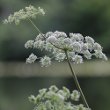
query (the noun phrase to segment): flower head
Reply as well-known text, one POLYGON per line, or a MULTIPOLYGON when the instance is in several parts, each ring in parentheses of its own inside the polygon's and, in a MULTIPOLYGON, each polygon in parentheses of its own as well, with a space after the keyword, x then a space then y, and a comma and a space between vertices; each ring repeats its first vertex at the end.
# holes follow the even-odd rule
POLYGON ((88 36, 86 36, 85 39, 86 42, 92 44, 94 44, 94 39, 88 36))
POLYGON ((47 42, 49 42, 53 44, 57 41, 57 38, 54 36, 50 36, 47 38, 47 42))
POLYGON ((76 90, 74 90, 71 95, 71 99, 75 101, 79 101, 80 95, 80 93, 76 90))
POLYGON ((15 22, 15 24, 19 24, 21 20, 23 20, 32 18, 36 18, 36 16, 40 14, 41 15, 45 15, 45 13, 43 9, 39 7, 37 8, 33 7, 35 6, 30 5, 27 7, 24 8, 26 9, 22 9, 16 12, 13 13, 15 14, 11 14, 8 18, 3 21, 5 24, 15 22))
POLYGON ((41 58, 40 62, 41 62, 42 67, 49 67, 47 66, 51 65, 51 58, 47 56, 43 56, 45 57, 41 58))
POLYGON ((45 56, 40 60, 42 66, 46 67, 50 65, 51 65, 51 59, 53 59, 59 62, 63 61, 67 59, 65 52, 66 51, 70 60, 71 61, 75 64, 83 63, 83 59, 85 58, 88 59, 92 59, 92 56, 95 56, 96 58, 100 58, 104 60, 107 60, 107 58, 105 54, 103 53, 103 49, 99 43, 95 42, 96 41, 92 38, 88 36, 84 37, 82 34, 78 33, 70 33, 68 38, 66 33, 58 31, 54 31, 56 32, 48 32, 45 34, 39 34, 36 38, 35 40, 30 40, 26 42, 25 46, 26 48, 30 48, 33 47, 37 49, 44 50, 51 52, 53 56, 52 57, 52 58, 45 56))
POLYGON ((28 55, 30 56, 26 59, 26 63, 34 63, 37 58, 37 56, 32 53, 31 55, 28 55))
POLYGON ((32 48, 34 43, 34 40, 28 40, 25 44, 25 48, 28 48, 26 49, 31 48, 32 48))
POLYGON ((87 108, 82 104, 76 105, 77 104, 72 104, 73 102, 71 101, 79 101, 80 95, 80 94, 77 90, 73 90, 73 92, 71 93, 68 88, 64 87, 61 89, 57 88, 54 84, 54 86, 49 87, 49 89, 44 89, 46 88, 39 90, 39 94, 36 97, 32 95, 29 97, 29 101, 36 105, 36 110, 42 110, 40 109, 45 110, 89 110, 91 109, 87 108))

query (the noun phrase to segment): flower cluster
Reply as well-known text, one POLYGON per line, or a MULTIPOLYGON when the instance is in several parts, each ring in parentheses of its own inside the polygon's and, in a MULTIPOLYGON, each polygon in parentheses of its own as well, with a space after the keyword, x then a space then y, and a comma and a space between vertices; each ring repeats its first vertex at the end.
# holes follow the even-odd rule
MULTIPOLYGON (((50 58, 46 56, 43 59, 42 57, 40 61, 42 65, 42 66, 46 66, 46 67, 50 65, 51 63, 51 59, 53 58, 59 62, 64 61, 66 59, 67 59, 66 53, 67 53, 69 60, 76 64, 83 63, 83 59, 85 58, 87 59, 91 59, 93 55, 94 56, 97 58, 101 58, 102 59, 107 60, 107 59, 106 55, 101 51, 103 51, 101 45, 99 43, 95 42, 93 38, 88 36, 84 37, 82 34, 78 33, 69 33, 69 36, 67 36, 67 34, 63 32, 56 31, 54 32, 48 32, 45 34, 40 34, 34 39, 36 40, 30 40, 25 43, 25 48, 34 48, 42 50, 45 50, 51 52, 53 56, 50 58)), ((32 62, 33 64, 33 59, 32 62)))
POLYGON ((37 56, 32 53, 31 54, 26 60, 26 63, 34 63, 37 58, 37 56))
POLYGON ((44 88, 44 89, 39 90, 39 94, 36 96, 32 95, 29 97, 29 101, 33 103, 34 105, 35 103, 35 110, 90 110, 89 108, 83 107, 85 106, 81 104, 77 105, 70 103, 73 101, 78 101, 80 97, 80 93, 76 90, 75 90, 71 93, 68 88, 64 87, 62 89, 58 89, 57 87, 53 85, 54 86, 52 86, 48 89, 44 88))
POLYGON ((30 5, 29 7, 25 7, 25 9, 22 9, 16 12, 15 11, 13 15, 11 14, 8 18, 3 21, 5 24, 15 22, 15 24, 19 24, 21 20, 29 19, 32 18, 36 18, 36 17, 38 14, 43 15, 45 14, 44 10, 41 8, 40 7, 36 8, 34 6, 30 5))

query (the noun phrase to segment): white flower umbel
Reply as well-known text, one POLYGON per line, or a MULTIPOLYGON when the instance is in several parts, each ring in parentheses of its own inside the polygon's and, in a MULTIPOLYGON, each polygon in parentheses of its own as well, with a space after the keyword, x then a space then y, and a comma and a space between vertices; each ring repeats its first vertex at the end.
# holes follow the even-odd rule
MULTIPOLYGON (((71 61, 75 64, 83 63, 84 62, 83 60, 84 58, 88 59, 92 59, 92 56, 95 56, 96 58, 100 58, 104 60, 107 60, 107 58, 105 54, 104 55, 103 50, 101 46, 101 45, 96 42, 95 41, 94 39, 88 36, 85 37, 81 35, 83 34, 77 33, 70 33, 68 38, 67 34, 66 36, 66 33, 58 31, 54 31, 56 32, 48 32, 45 34, 41 34, 41 33, 34 39, 36 40, 30 40, 26 42, 25 47, 26 48, 32 48, 32 47, 37 49, 44 50, 51 52, 53 56, 52 57, 52 58, 45 56, 43 59, 42 57, 40 61, 42 65, 42 66, 46 67, 50 65, 51 65, 51 59, 54 59, 59 62, 67 59, 65 52, 66 51, 70 60, 71 61)), ((27 60, 30 61, 30 60, 31 59, 27 60)))
POLYGON ((40 14, 41 15, 45 15, 45 13, 43 9, 39 7, 37 8, 33 7, 35 6, 29 5, 29 7, 25 7, 25 9, 22 9, 16 12, 13 13, 15 14, 11 14, 8 18, 3 21, 4 23, 5 24, 14 22, 15 24, 19 24, 21 20, 29 19, 33 18, 37 18, 35 17, 40 14))
POLYGON ((35 110, 91 110, 87 108, 82 104, 78 104, 80 105, 71 104, 73 103, 72 100, 77 101, 78 101, 80 97, 80 93, 76 90, 75 90, 71 93, 68 88, 64 87, 62 89, 58 89, 56 86, 52 86, 48 89, 44 89, 46 88, 39 90, 39 93, 36 97, 32 95, 29 97, 29 101, 33 103, 35 106, 35 110))

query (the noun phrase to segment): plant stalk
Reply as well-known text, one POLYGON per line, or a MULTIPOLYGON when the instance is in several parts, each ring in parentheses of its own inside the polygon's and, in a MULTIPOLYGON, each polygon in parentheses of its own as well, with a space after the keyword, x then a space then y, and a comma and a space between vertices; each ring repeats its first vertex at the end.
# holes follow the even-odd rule
POLYGON ((28 18, 28 19, 30 22, 34 27, 44 38, 45 40, 45 36, 43 34, 39 29, 33 22, 32 20, 28 18))
POLYGON ((65 52, 67 59, 68 64, 72 74, 75 84, 81 95, 82 100, 86 107, 89 108, 90 108, 87 102, 85 97, 81 88, 78 80, 75 72, 73 69, 68 56, 67 50, 65 50, 65 52))

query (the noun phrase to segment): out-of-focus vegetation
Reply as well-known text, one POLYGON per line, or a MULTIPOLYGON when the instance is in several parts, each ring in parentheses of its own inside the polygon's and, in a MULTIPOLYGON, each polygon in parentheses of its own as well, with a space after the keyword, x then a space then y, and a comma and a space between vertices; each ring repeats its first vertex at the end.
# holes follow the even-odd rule
MULTIPOLYGON (((75 90, 75 86, 72 78, 57 78, 59 77, 53 78, 47 77, 43 78, 39 77, 35 78, 16 78, 12 77, 14 78, 4 78, 0 79, 0 110, 32 110, 33 108, 32 104, 30 104, 27 97, 31 95, 32 94, 36 95, 38 94, 38 90, 42 88, 48 87, 54 84, 58 86, 60 88, 62 88, 62 86, 66 86, 66 87, 70 88, 71 92, 74 88, 75 90)), ((83 91, 86 95, 87 100, 90 106, 94 110, 110 110, 110 105, 109 107, 110 99, 110 85, 109 87, 110 82, 110 78, 105 78, 107 79, 101 78, 79 78, 81 86, 83 89, 83 91)))
MULTIPOLYGON (((34 21, 36 24, 44 33, 48 31, 53 31, 57 30, 64 31, 68 34, 69 32, 82 33, 84 36, 88 35, 94 37, 96 41, 98 41, 104 48, 104 50, 108 57, 109 54, 110 56, 110 50, 109 52, 110 44, 109 46, 110 36, 109 38, 110 32, 110 5, 109 7, 110 1, 108 0, 68 0, 70 1, 64 0, 18 0, 1 0, 0 3, 0 53, 0 60, 5 61, 20 60, 18 61, 23 60, 27 57, 31 50, 28 50, 24 49, 24 44, 28 39, 32 39, 35 38, 38 33, 36 31, 31 25, 29 22, 22 22, 20 25, 16 26, 14 24, 8 25, 4 25, 2 24, 2 20, 8 16, 11 13, 31 4, 35 6, 40 6, 44 8, 46 12, 46 16, 43 17, 39 17, 35 20, 34 21)), ((37 51, 38 54, 42 54, 41 53, 37 51)))

